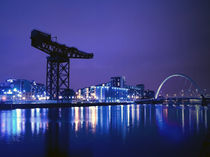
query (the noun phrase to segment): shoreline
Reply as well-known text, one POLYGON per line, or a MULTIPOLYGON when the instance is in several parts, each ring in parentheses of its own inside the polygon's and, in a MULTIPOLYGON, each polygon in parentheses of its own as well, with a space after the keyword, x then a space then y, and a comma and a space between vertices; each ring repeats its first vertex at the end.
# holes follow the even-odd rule
POLYGON ((110 106, 116 105, 120 105, 137 104, 161 104, 161 102, 156 100, 145 99, 145 100, 133 102, 96 102, 92 103, 88 102, 81 103, 63 102, 53 102, 49 103, 45 102, 45 103, 43 102, 39 103, 41 102, 25 103, 0 103, 0 110, 21 109, 39 108, 57 108, 64 107, 62 108, 69 107, 80 107, 97 106, 107 106, 112 105, 110 106))
MULTIPOLYGON (((60 108, 77 107, 81 107, 98 106, 109 106, 120 105, 137 104, 167 104, 167 102, 163 100, 146 99, 142 99, 144 100, 129 102, 91 102, 82 102, 84 103, 79 102, 75 103, 69 102, 38 102, 32 101, 34 102, 16 103, 13 102, 9 103, 0 103, 0 110, 5 110, 22 109, 40 108, 60 108)), ((189 103, 192 104, 201 104, 197 102, 193 103, 189 103)), ((210 102, 209 100, 207 104, 210 104, 210 102)), ((176 104, 178 103, 174 102, 172 103, 176 104)), ((179 103, 181 103, 180 101, 179 103)))

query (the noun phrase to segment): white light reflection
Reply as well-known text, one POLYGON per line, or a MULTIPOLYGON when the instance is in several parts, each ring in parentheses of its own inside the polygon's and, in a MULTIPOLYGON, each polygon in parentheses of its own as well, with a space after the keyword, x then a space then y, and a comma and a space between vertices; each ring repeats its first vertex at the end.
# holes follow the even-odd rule
POLYGON ((199 106, 197 105, 195 106, 196 110, 196 127, 197 125, 196 129, 197 127, 197 132, 199 132, 199 106))
POLYGON ((140 118, 139 112, 140 114, 140 109, 138 104, 137 107, 137 126, 141 125, 140 124, 139 121, 140 123, 140 119, 139 116, 140 118))
POLYGON ((207 115, 208 107, 204 107, 204 117, 205 129, 207 130, 208 129, 208 125, 206 124, 208 124, 207 119, 207 115))
POLYGON ((38 108, 34 109, 31 109, 30 112, 31 114, 30 119, 31 131, 32 135, 36 134, 45 133, 47 129, 48 124, 47 113, 48 109, 43 109, 38 108))
POLYGON ((13 140, 17 140, 20 135, 25 134, 25 124, 26 126, 25 119, 25 110, 15 109, 17 110, 6 111, 0 112, 0 132, 1 136, 15 137, 11 139, 13 140))
POLYGON ((146 118, 147 114, 146 116, 147 113, 147 109, 146 111, 147 107, 146 109, 146 104, 144 104, 144 125, 146 125, 146 121, 147 117, 146 118))
POLYGON ((100 126, 102 130, 104 129, 103 118, 103 107, 101 105, 100 110, 100 126))
POLYGON ((83 112, 83 107, 80 107, 80 116, 81 118, 79 119, 83 120, 84 119, 83 112))
MULTIPOLYGON (((76 132, 83 131, 87 131, 93 133, 93 134, 100 133, 101 135, 106 134, 110 134, 110 132, 115 131, 124 140, 126 140, 126 136, 133 130, 133 128, 140 125, 140 120, 145 123, 138 129, 149 127, 151 126, 147 124, 157 125, 160 131, 163 131, 164 134, 168 133, 168 137, 177 130, 181 133, 189 131, 189 132, 193 131, 198 132, 208 128, 208 107, 192 106, 182 106, 174 108, 171 106, 157 105, 156 104, 154 108, 152 105, 142 105, 130 104, 132 105, 107 106, 75 107, 69 109, 71 117, 69 119, 72 125, 72 129, 76 132), (156 117, 156 124, 152 124, 154 123, 156 117), (170 132, 165 132, 168 130, 170 132), (168 115, 170 112, 170 116, 168 115)), ((48 109, 33 109, 29 110, 15 109, 17 110, 5 111, 0 111, 0 130, 1 136, 17 137, 25 134, 26 130, 30 130, 29 133, 33 135, 41 134, 45 133, 48 127, 48 109)), ((64 112, 64 110, 59 109, 59 118, 64 112)), ((59 125, 63 124, 59 121, 59 125)), ((61 117, 64 118, 65 116, 61 117)))
POLYGON ((134 104, 132 104, 131 107, 131 111, 132 121, 132 125, 134 125, 134 120, 135 116, 134 112, 135 112, 134 104))
POLYGON ((22 128, 22 122, 25 120, 23 119, 22 121, 21 117, 22 119, 21 115, 22 117, 21 111, 25 111, 24 110, 18 109, 16 109, 16 127, 17 125, 16 129, 18 129, 16 131, 18 135, 22 132, 24 133, 25 128, 25 124, 22 128))
POLYGON ((97 110, 96 112, 97 108, 95 106, 91 106, 90 108, 89 106, 90 114, 90 122, 94 133, 96 130, 97 116, 97 110))
POLYGON ((111 105, 108 106, 108 111, 109 123, 110 125, 111 119, 111 105))
POLYGON ((130 124, 130 105, 127 105, 127 126, 131 125, 130 124))
POLYGON ((184 114, 184 107, 183 105, 181 109, 182 113, 182 131, 184 132, 185 121, 184 114))
POLYGON ((79 107, 74 107, 75 115, 74 121, 75 127, 75 131, 77 132, 78 131, 79 117, 79 107))
POLYGON ((123 125, 123 105, 120 105, 121 118, 121 122, 123 125))

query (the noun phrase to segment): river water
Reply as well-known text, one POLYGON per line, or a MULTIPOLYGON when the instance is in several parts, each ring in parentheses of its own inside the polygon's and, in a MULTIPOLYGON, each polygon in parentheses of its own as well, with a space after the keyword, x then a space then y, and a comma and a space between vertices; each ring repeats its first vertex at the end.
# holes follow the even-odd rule
POLYGON ((114 156, 115 157, 121 156, 132 157, 138 156, 147 157, 159 156, 163 157, 168 156, 172 157, 201 156, 206 156, 210 155, 210 107, 204 107, 197 105, 143 105, 132 104, 128 105, 83 107, 60 108, 26 109, 4 110, 0 110, 0 157, 40 157, 45 156, 49 157, 58 156, 74 156, 78 157, 82 156, 87 157, 97 156, 108 157, 114 156))

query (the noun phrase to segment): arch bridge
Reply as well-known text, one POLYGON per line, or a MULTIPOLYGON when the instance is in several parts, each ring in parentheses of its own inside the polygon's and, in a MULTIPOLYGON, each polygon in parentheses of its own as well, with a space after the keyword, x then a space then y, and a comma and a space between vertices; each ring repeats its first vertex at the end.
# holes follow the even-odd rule
POLYGON ((194 86, 195 87, 197 88, 200 95, 202 95, 202 92, 200 88, 195 81, 190 78, 189 76, 182 74, 174 74, 169 76, 165 79, 164 79, 158 88, 158 89, 155 95, 155 99, 157 99, 159 95, 159 93, 164 84, 170 79, 176 77, 181 77, 186 79, 190 81, 194 86))

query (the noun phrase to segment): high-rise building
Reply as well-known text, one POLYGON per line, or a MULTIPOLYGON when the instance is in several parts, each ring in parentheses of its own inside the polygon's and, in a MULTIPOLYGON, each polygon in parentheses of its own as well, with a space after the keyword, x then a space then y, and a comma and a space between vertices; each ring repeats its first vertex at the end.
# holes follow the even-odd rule
POLYGON ((111 86, 113 87, 117 87, 124 88, 125 84, 125 77, 123 76, 119 77, 111 77, 111 86))

